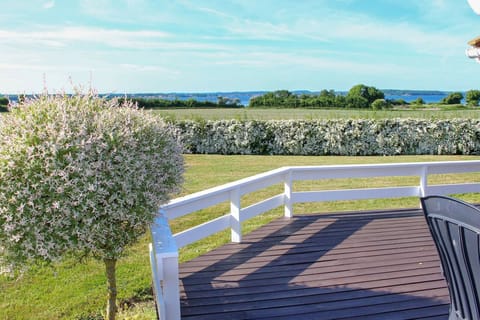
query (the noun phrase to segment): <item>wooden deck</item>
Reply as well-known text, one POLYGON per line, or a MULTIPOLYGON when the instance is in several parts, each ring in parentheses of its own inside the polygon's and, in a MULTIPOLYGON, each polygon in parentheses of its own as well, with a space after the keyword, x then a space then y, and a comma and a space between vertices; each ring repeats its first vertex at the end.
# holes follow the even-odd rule
POLYGON ((448 319, 449 302, 448 291, 442 276, 438 256, 422 214, 420 210, 398 210, 394 212, 371 212, 296 216, 289 220, 284 218, 276 220, 245 236, 241 244, 229 244, 180 265, 182 319, 387 319, 448 319))

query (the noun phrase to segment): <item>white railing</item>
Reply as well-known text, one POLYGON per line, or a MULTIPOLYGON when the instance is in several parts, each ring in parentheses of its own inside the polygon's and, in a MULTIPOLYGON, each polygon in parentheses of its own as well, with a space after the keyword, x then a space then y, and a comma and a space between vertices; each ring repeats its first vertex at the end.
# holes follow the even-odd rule
POLYGON ((468 183, 428 185, 428 177, 433 174, 480 172, 480 161, 453 161, 448 162, 397 163, 389 164, 284 167, 176 199, 161 207, 158 215, 151 229, 153 243, 150 248, 153 279, 157 309, 160 319, 176 320, 180 318, 179 284, 178 273, 178 248, 182 247, 230 227, 232 242, 242 242, 241 222, 280 206, 284 206, 284 216, 292 217, 294 203, 407 197, 412 196, 419 197, 434 194, 451 194, 480 192, 480 183, 468 183), (293 191, 293 181, 353 178, 384 177, 394 177, 396 176, 416 176, 419 180, 418 185, 410 186, 312 191, 293 191), (176 234, 171 234, 168 221, 226 201, 230 202, 230 212, 225 215, 176 234), (283 184, 283 192, 279 194, 246 207, 241 206, 241 196, 276 184, 283 184))

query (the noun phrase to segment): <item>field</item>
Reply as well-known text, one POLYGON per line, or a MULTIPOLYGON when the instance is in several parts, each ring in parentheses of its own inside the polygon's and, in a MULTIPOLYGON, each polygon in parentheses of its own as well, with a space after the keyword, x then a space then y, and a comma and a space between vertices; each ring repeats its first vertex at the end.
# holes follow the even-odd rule
MULTIPOLYGON (((37 266, 16 279, 0 277, 0 319, 101 319, 105 301, 105 280, 102 264, 90 259, 80 265, 68 260, 54 267, 37 266)), ((402 162, 458 160, 479 160, 480 156, 413 156, 391 157, 314 157, 292 156, 231 156, 209 155, 185 155, 187 170, 182 194, 188 194, 283 166, 338 164, 402 162)), ((129 249, 127 255, 118 263, 118 286, 121 305, 124 309, 120 315, 119 319, 152 319, 155 315, 150 290, 151 279, 147 246, 150 238, 146 235, 139 243, 129 249)), ((317 205, 299 205, 294 208, 295 212, 327 212, 331 211, 418 206, 418 199, 414 198, 405 199, 328 203, 317 205)), ((177 232, 228 211, 228 203, 217 206, 172 222, 172 228, 177 232)), ((228 241, 229 232, 225 232, 197 243, 181 250, 180 259, 185 261, 228 241)), ((328 183, 328 188, 352 188, 364 186, 419 183, 407 177, 394 180, 348 179, 328 183)), ((280 210, 275 210, 260 217, 248 221, 243 228, 247 232, 282 214, 280 210)), ((469 181, 479 181, 480 175, 444 175, 436 177, 433 182, 449 183, 459 179, 469 181)), ((242 203, 248 203, 277 192, 281 186, 274 186, 242 199, 242 203)), ((323 187, 314 183, 304 183, 294 187, 305 190, 323 187)), ((478 202, 480 198, 469 197, 465 199, 478 202)))
POLYGON ((238 109, 183 109, 155 110, 151 111, 166 118, 174 120, 221 120, 225 119, 248 120, 277 120, 300 119, 310 120, 321 119, 380 119, 403 118, 430 119, 442 119, 465 118, 469 119, 478 118, 480 114, 480 108, 474 108, 458 107, 450 109, 443 107, 435 107, 431 109, 406 109, 384 110, 363 110, 357 109, 353 110, 323 109, 252 109, 248 108, 238 109))

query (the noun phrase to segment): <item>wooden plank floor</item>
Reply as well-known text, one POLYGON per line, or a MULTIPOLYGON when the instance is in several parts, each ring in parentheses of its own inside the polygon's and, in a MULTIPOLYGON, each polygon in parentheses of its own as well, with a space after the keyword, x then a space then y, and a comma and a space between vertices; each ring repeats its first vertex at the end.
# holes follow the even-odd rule
POLYGON ((393 212, 371 212, 296 216, 291 219, 278 219, 245 236, 241 244, 229 244, 180 265, 182 319, 390 319, 447 319, 449 299, 447 289, 441 273, 439 260, 421 211, 417 210, 400 210, 393 212))

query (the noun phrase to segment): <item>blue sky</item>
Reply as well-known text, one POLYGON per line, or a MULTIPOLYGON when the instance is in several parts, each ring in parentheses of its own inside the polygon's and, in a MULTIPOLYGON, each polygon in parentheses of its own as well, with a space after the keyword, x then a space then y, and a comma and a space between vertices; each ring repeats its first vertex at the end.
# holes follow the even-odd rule
POLYGON ((0 0, 0 93, 28 93, 41 92, 45 86, 51 91, 71 90, 73 84, 86 86, 90 84, 100 92, 130 93, 135 92, 188 92, 296 89, 317 90, 325 89, 347 90, 355 84, 362 83, 384 89, 470 90, 480 88, 480 65, 464 56, 468 40, 480 35, 480 19, 469 6, 466 0, 191 0, 0 0))

